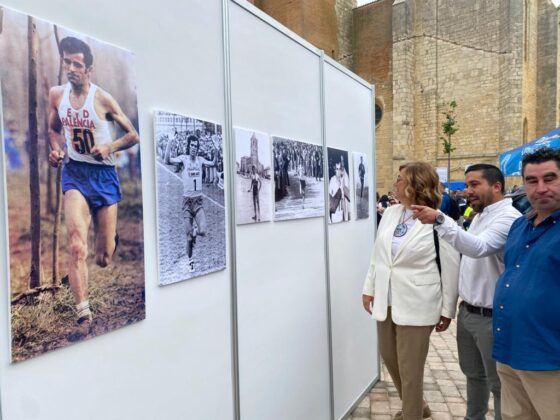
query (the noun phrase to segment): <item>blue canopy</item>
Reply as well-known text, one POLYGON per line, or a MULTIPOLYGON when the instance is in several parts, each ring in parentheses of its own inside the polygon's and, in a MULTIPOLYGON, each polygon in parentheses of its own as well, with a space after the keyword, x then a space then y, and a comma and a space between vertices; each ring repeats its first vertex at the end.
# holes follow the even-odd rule
POLYGON ((543 147, 560 148, 560 127, 559 127, 547 133, 541 137, 521 146, 506 152, 500 154, 500 167, 505 177, 506 176, 521 176, 521 164, 523 156, 526 154, 543 147))
POLYGON ((449 190, 454 191, 461 190, 461 191, 465 189, 466 187, 466 185, 464 181, 452 181, 444 183, 445 187, 449 188, 449 190))

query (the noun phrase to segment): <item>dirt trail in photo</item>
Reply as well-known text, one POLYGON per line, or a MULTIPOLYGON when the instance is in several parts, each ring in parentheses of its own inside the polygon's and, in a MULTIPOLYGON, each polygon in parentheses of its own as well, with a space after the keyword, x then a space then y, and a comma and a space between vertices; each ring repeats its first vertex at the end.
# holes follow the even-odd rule
MULTIPOLYGON (((112 264, 103 269, 95 265, 93 251, 93 225, 90 229, 88 265, 89 269, 89 298, 94 317, 91 332, 84 339, 90 338, 138 321, 145 318, 144 285, 144 265, 142 207, 140 188, 140 180, 122 182, 123 200, 119 205, 118 231, 120 239, 112 264)), ((76 318, 73 299, 65 277, 68 272, 68 254, 66 233, 63 216, 60 231, 59 271, 63 285, 55 292, 44 292, 39 295, 24 299, 11 307, 12 327, 12 355, 14 361, 20 361, 72 343, 66 338, 75 325, 76 318)), ((10 273, 10 295, 12 299, 27 290, 30 270, 29 195, 25 173, 16 174, 11 173, 8 177, 10 273)), ((42 210, 41 215, 42 250, 41 286, 52 284, 52 234, 54 217, 42 210)), ((42 188, 43 197, 46 188, 42 188)), ((43 209, 45 201, 42 196, 43 209)))

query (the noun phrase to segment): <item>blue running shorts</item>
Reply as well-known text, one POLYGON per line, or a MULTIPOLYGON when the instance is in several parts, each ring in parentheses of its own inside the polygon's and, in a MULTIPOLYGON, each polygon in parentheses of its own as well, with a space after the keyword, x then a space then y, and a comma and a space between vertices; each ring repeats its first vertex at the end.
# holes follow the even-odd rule
POLYGON ((63 167, 61 180, 62 192, 65 193, 70 190, 78 190, 85 198, 90 208, 95 209, 99 207, 112 205, 121 201, 122 197, 117 173, 114 166, 92 164, 73 160, 69 160, 63 167))

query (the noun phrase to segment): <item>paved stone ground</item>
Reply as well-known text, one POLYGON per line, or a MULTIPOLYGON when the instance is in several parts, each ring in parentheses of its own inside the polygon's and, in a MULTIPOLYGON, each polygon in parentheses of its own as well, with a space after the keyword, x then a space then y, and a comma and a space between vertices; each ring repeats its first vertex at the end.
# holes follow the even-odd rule
MULTIPOLYGON (((464 418, 466 411, 466 379, 460 369, 458 362, 458 357, 456 341, 456 323, 454 319, 445 333, 432 333, 430 347, 425 368, 424 383, 424 396, 431 409, 433 420, 458 420, 464 418)), ((401 410, 401 401, 385 366, 383 364, 380 380, 363 399, 353 413, 349 416, 347 420, 391 420, 397 411, 401 410)), ((492 397, 489 404, 490 408, 487 420, 494 419, 492 397)))

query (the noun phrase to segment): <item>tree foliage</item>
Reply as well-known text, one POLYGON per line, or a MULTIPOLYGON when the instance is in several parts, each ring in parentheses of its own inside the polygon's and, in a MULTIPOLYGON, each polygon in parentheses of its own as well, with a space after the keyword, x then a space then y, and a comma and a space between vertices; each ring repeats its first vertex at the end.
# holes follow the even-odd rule
POLYGON ((456 119, 455 110, 458 106, 456 101, 452 99, 452 101, 443 105, 447 107, 447 109, 441 113, 446 117, 442 123, 442 136, 440 136, 440 140, 442 141, 443 151, 447 156, 448 163, 447 168, 447 180, 449 185, 451 178, 451 153, 457 149, 453 145, 452 140, 452 136, 459 130, 456 119))
POLYGON ((452 144, 451 140, 453 135, 459 130, 456 119, 455 110, 458 104, 454 100, 446 104, 449 108, 441 114, 445 116, 445 119, 442 124, 442 130, 443 136, 440 136, 440 140, 442 141, 444 153, 448 155, 456 149, 452 144))

